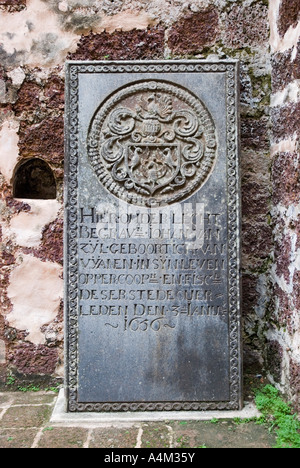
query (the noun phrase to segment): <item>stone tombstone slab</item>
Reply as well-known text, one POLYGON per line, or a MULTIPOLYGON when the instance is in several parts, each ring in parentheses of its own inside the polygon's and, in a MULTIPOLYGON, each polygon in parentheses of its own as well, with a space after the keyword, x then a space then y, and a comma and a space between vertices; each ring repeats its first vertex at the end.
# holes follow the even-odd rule
POLYGON ((240 231, 238 79, 238 63, 233 61, 207 62, 201 61, 125 62, 67 62, 65 235, 66 388, 68 411, 137 411, 239 409, 241 405, 240 289, 240 231))

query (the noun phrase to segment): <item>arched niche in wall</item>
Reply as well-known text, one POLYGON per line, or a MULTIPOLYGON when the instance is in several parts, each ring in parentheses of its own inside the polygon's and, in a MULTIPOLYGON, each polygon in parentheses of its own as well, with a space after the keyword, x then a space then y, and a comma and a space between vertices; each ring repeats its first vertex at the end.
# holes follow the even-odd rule
POLYGON ((46 162, 38 158, 34 158, 32 159, 28 159, 20 163, 15 172, 13 184, 13 195, 15 198, 36 199, 56 199, 56 183, 55 178, 51 169, 46 162))

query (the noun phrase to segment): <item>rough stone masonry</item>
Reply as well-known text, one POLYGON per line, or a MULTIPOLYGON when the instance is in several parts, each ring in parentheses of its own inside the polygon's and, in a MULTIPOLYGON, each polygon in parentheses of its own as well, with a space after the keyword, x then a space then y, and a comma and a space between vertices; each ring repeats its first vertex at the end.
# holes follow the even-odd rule
POLYGON ((0 281, 0 379, 3 385, 8 382, 46 382, 63 377, 63 295, 62 263, 64 127, 64 64, 67 59, 85 60, 166 59, 213 59, 235 58, 241 61, 241 149, 243 216, 242 242, 244 371, 246 375, 264 373, 291 397, 296 410, 300 410, 300 317, 299 284, 300 280, 299 87, 299 8, 299 0, 99 0, 0 0, 0 260, 1 264, 0 281), (18 181, 32 180, 22 198, 18 181), (40 189, 51 184, 49 193, 40 189))

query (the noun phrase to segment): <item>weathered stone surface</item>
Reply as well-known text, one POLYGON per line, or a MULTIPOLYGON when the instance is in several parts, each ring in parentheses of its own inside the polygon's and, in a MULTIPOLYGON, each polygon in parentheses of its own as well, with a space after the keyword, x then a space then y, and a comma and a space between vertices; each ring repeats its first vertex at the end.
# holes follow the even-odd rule
POLYGON ((267 356, 268 368, 276 380, 277 381, 281 381, 282 367, 283 350, 281 345, 276 341, 272 341, 267 344, 267 356))
POLYGON ((271 112, 271 116, 273 127, 273 136, 275 141, 277 142, 295 134, 295 133, 299 134, 300 125, 298 116, 300 112, 300 103, 295 103, 289 104, 285 106, 273 108, 271 112))
POLYGON ((299 321, 298 317, 299 313, 299 220, 299 124, 299 46, 299 0, 292 1, 281 0, 274 10, 270 10, 271 28, 270 44, 275 53, 272 58, 272 87, 274 94, 271 101, 271 119, 273 135, 272 155, 273 159, 272 169, 273 199, 274 204, 273 217, 275 238, 274 259, 274 279, 276 327, 268 334, 282 346, 282 357, 281 376, 276 375, 277 381, 283 385, 287 393, 293 401, 295 409, 299 412, 299 386, 297 382, 296 374, 299 370, 299 321))
POLYGON ((286 328, 291 332, 291 324, 293 313, 293 308, 291 305, 291 295, 286 292, 277 285, 274 288, 274 292, 276 299, 278 302, 278 312, 276 317, 276 321, 281 327, 286 328))
POLYGON ((267 44, 268 38, 268 7, 262 2, 256 2, 248 6, 240 5, 234 5, 225 18, 226 29, 225 42, 226 46, 236 48, 242 48, 248 46, 256 47, 267 44))
POLYGON ((11 6, 24 5, 25 7, 26 3, 26 0, 0 0, 0 5, 11 6))
MULTIPOLYGON (((273 245, 272 236, 272 230, 271 226, 269 226, 262 222, 254 224, 249 221, 243 222, 242 247, 244 253, 252 257, 252 262, 254 262, 254 258, 256 258, 255 264, 257 268, 262 264, 263 260, 269 256, 271 250, 273 245)), ((252 263, 253 268, 254 263, 252 263)))
MULTIPOLYGON (((11 311, 12 305, 10 300, 7 295, 7 289, 9 282, 9 271, 6 271, 3 267, 2 261, 1 260, 1 265, 2 273, 0 278, 1 294, 0 299, 1 297, 1 304, 2 312, 3 314, 8 313, 11 311)), ((3 321, 3 316, 2 319, 3 321)))
POLYGON ((25 122, 22 121, 20 125, 19 138, 19 149, 21 157, 39 157, 49 162, 60 163, 64 160, 64 121, 62 116, 57 117, 52 117, 44 119, 40 124, 29 125, 25 122))
POLYGON ((289 363, 290 373, 290 384, 294 394, 293 401, 294 406, 295 410, 299 412, 300 410, 300 364, 291 358, 289 363))
POLYGON ((164 51, 164 27, 154 27, 143 31, 135 30, 126 32, 118 31, 110 34, 105 32, 99 34, 91 33, 85 36, 82 36, 78 44, 76 52, 67 56, 71 60, 103 60, 107 59, 111 60, 152 59, 162 58, 164 51))
POLYGON ((300 310, 300 297, 299 293, 300 289, 300 274, 299 270, 296 269, 293 276, 293 297, 295 306, 298 311, 300 310))
POLYGON ((217 9, 213 7, 209 8, 184 18, 175 23, 172 27, 168 35, 168 44, 173 54, 197 54, 206 46, 213 44, 217 37, 218 31, 219 17, 217 9))
POLYGON ((275 94, 279 90, 283 90, 287 85, 295 80, 300 79, 300 40, 298 43, 296 58, 293 58, 294 49, 289 49, 288 51, 281 53, 277 53, 272 56, 272 89, 275 94))
POLYGON ((46 98, 46 102, 47 108, 52 109, 57 111, 60 110, 64 110, 65 99, 64 92, 64 80, 59 76, 55 74, 52 74, 47 81, 44 88, 44 94, 46 98))
POLYGON ((55 262, 62 265, 63 263, 63 220, 58 218, 55 221, 45 225, 42 232, 41 237, 41 241, 38 247, 23 247, 22 251, 26 254, 30 254, 44 261, 48 261, 55 262))
POLYGON ((291 239, 289 234, 287 234, 282 238, 277 240, 275 247, 276 269, 277 274, 280 278, 282 275, 289 285, 290 279, 290 272, 289 268, 290 266, 291 244, 291 239))
POLYGON ((5 341, 4 341, 0 339, 0 365, 6 364, 6 346, 5 341))
POLYGON ((41 89, 42 90, 41 86, 36 83, 28 81, 25 81, 21 87, 18 93, 18 99, 14 105, 14 109, 17 116, 18 116, 24 112, 33 112, 37 113, 38 111, 37 107, 41 105, 40 100, 41 89))
POLYGON ((16 347, 13 354, 11 357, 12 364, 16 367, 17 371, 25 375, 29 375, 36 374, 53 375, 57 364, 58 358, 58 354, 57 349, 46 347, 48 346, 38 345, 36 346, 30 343, 25 343, 16 347))
POLYGON ((251 150, 243 149, 241 156, 241 169, 242 179, 243 183, 247 183, 250 181, 261 183, 269 186, 270 182, 269 178, 270 170, 270 159, 267 153, 263 151, 255 151, 251 150))
POLYGON ((57 112, 64 110, 64 81, 59 74, 62 71, 58 69, 54 69, 53 73, 45 80, 37 82, 33 78, 25 79, 20 88, 18 89, 16 102, 13 103, 13 108, 15 113, 19 118, 21 115, 23 120, 28 120, 32 122, 37 122, 43 119, 44 115, 54 110, 57 112))
POLYGON ((52 260, 50 261, 56 262, 62 265, 63 263, 63 220, 58 217, 55 221, 48 224, 44 227, 42 234, 42 240, 41 244, 42 258, 52 260))
POLYGON ((283 37, 289 28, 290 27, 295 27, 300 19, 300 4, 299 0, 281 0, 280 5, 279 11, 278 26, 279 34, 283 37))
POLYGON ((299 203, 300 199, 300 161, 298 153, 280 153, 274 156, 272 173, 273 177, 273 200, 275 204, 281 203, 286 206, 299 203))
POLYGON ((268 151, 270 143, 269 128, 269 123, 267 118, 265 117, 261 119, 251 118, 247 118, 245 117, 241 119, 241 143, 243 148, 250 148, 258 150, 264 150, 268 151))
POLYGON ((300 248, 300 215, 298 215, 295 220, 292 220, 290 224, 290 228, 295 232, 296 236, 296 243, 295 248, 298 249, 300 248))
POLYGON ((17 12, 23 10, 26 6, 26 0, 0 0, 0 9, 2 8, 9 12, 17 12))
POLYGON ((231 408, 240 406, 240 356, 239 333, 231 334, 232 329, 239 329, 240 310, 239 305, 239 188, 237 164, 237 99, 235 83, 237 68, 234 62, 136 62, 103 62, 68 64, 69 119, 67 190, 65 281, 68 340, 67 381, 69 411, 139 411, 173 409, 231 408), (73 353, 74 344, 79 353, 73 353), (79 148, 74 152, 76 140, 79 148))
POLYGON ((270 211, 271 203, 271 196, 269 190, 269 186, 263 183, 252 181, 245 182, 243 185, 242 192, 242 211, 243 215, 249 219, 254 218, 252 217, 257 216, 257 220, 264 221, 270 211))
POLYGON ((254 275, 244 274, 242 278, 242 282, 243 304, 243 316, 246 317, 254 312, 259 298, 259 294, 257 288, 257 279, 254 275))
POLYGON ((22 201, 17 200, 11 196, 7 196, 5 200, 7 206, 10 210, 12 214, 17 214, 21 212, 21 211, 25 211, 27 212, 31 210, 31 208, 29 204, 22 201))

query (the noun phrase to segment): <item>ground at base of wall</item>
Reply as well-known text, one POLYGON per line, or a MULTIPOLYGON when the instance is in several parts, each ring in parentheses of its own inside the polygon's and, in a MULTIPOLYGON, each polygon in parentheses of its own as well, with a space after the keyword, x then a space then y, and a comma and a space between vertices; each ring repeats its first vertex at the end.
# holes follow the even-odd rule
POLYGON ((276 442, 276 436, 264 425, 258 425, 256 421, 243 422, 235 420, 185 421, 143 422, 111 426, 107 425, 72 425, 54 424, 49 421, 57 398, 57 393, 51 392, 5 392, 0 394, 0 448, 134 448, 188 449, 211 448, 273 448, 276 442))
POLYGON ((12 392, 19 391, 23 392, 30 391, 47 391, 51 390, 56 391, 63 383, 63 379, 50 376, 32 375, 27 376, 22 374, 6 372, 2 377, 2 379, 0 375, 0 392, 12 392))

